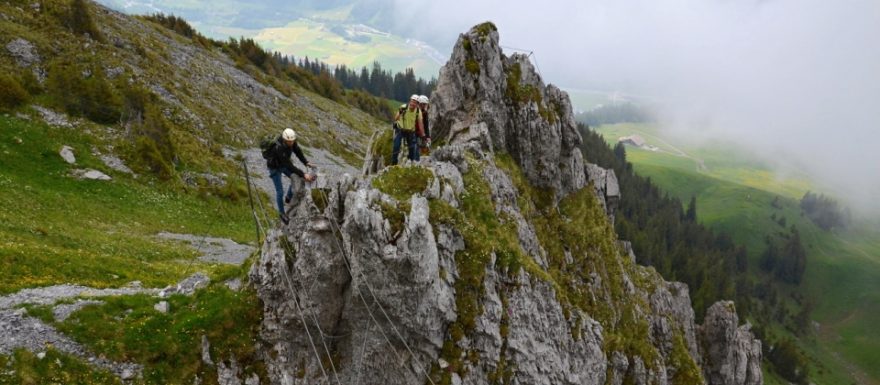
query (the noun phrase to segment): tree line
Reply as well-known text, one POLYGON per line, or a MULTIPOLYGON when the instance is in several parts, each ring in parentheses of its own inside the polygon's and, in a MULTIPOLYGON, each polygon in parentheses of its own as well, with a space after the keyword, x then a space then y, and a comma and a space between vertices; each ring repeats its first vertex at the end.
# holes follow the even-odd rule
MULTIPOLYGON (((797 228, 791 227, 789 232, 767 237, 767 248, 759 259, 759 270, 750 275, 747 249, 733 241, 730 235, 707 228, 698 222, 697 198, 691 197, 687 204, 663 191, 648 177, 643 177, 635 173, 632 164, 627 161, 625 147, 619 143, 612 148, 604 141, 603 137, 580 122, 578 128, 583 138, 582 149, 586 161, 614 170, 618 178, 622 198, 616 217, 615 229, 620 237, 631 242, 639 264, 653 266, 665 279, 680 281, 688 284, 697 321, 701 322, 707 307, 717 300, 734 299, 741 318, 751 318, 757 321, 752 330, 763 342, 764 356, 769 367, 783 378, 798 384, 806 384, 809 366, 808 360, 789 337, 777 338, 767 325, 774 321, 798 336, 809 332, 812 301, 795 291, 788 295, 800 306, 791 314, 778 289, 779 283, 797 284, 801 282, 806 263, 806 254, 797 228)), ((782 208, 778 200, 771 203, 774 208, 782 208)))
POLYGON ((648 122, 652 120, 651 114, 643 108, 631 102, 625 102, 599 106, 586 112, 581 113, 576 116, 577 120, 591 126, 595 126, 607 124, 626 123, 639 123, 648 122))
POLYGON ((583 139, 582 149, 586 160, 605 168, 613 169, 617 176, 622 196, 615 225, 616 230, 620 237, 631 242, 639 264, 653 266, 665 279, 685 282, 691 289, 691 297, 697 318, 701 319, 709 305, 719 300, 730 299, 736 300, 738 310, 744 317, 751 311, 750 286, 747 274, 748 268, 748 256, 746 248, 735 244, 728 234, 714 232, 697 221, 697 200, 692 197, 686 208, 680 200, 665 193, 649 178, 643 177, 635 173, 631 164, 626 159, 626 149, 619 142, 612 150, 601 136, 586 125, 579 123, 578 127, 583 139))
POLYGON ((852 219, 852 215, 849 209, 844 207, 832 198, 823 194, 818 194, 808 191, 802 198, 800 202, 800 207, 809 219, 818 226, 824 230, 828 231, 836 228, 840 229, 845 228, 849 225, 852 219))

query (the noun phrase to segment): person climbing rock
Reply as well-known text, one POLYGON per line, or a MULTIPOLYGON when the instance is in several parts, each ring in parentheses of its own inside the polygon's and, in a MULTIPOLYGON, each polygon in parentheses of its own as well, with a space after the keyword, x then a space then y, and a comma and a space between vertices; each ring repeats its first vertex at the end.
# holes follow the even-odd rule
POLYGON ((295 154, 298 159, 307 167, 311 168, 312 166, 305 157, 296 140, 296 134, 294 130, 290 128, 286 128, 278 138, 267 148, 263 149, 263 155, 267 162, 267 167, 269 171, 269 175, 273 182, 276 194, 276 201, 280 215, 280 219, 284 224, 288 224, 289 218, 285 210, 285 204, 289 204, 293 196, 293 185, 292 181, 288 188, 286 196, 282 198, 283 188, 282 175, 290 178, 292 174, 296 174, 308 182, 315 181, 315 175, 304 172, 295 166, 291 160, 291 155, 295 154))
POLYGON ((417 136, 423 137, 424 133, 422 126, 421 112, 419 108, 419 95, 412 95, 406 108, 401 108, 395 117, 394 121, 395 133, 393 141, 392 156, 391 165, 397 165, 400 151, 401 141, 405 139, 408 152, 407 158, 413 161, 420 161, 420 155, 417 149, 417 136))
POLYGON ((431 140, 429 128, 428 114, 429 104, 429 98, 424 95, 420 95, 418 99, 420 114, 422 118, 423 135, 421 136, 419 148, 421 155, 427 155, 429 151, 431 140))

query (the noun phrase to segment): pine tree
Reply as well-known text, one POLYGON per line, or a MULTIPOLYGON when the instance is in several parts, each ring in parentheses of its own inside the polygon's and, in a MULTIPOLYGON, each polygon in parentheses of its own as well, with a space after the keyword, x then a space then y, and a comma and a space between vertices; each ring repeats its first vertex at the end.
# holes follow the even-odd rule
POLYGON ((695 222, 696 220, 696 197, 692 196, 687 209, 685 219, 691 222, 695 222))
POLYGON ((93 39, 99 41, 103 41, 103 37, 100 33, 91 17, 89 6, 86 0, 72 0, 70 14, 68 20, 68 26, 73 32, 80 35, 87 34, 93 39))
POLYGON ((790 235, 782 250, 782 254, 776 272, 776 277, 788 283, 797 284, 801 282, 806 266, 806 252, 802 244, 798 230, 792 226, 790 235))

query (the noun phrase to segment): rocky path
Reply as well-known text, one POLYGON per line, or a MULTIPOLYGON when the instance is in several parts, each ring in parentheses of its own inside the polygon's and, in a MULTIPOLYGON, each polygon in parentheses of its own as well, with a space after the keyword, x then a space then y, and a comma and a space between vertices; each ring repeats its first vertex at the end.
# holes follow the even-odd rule
POLYGON ((60 285, 22 290, 16 293, 0 297, 0 355, 10 355, 17 349, 25 349, 35 353, 42 359, 48 346, 59 351, 79 358, 98 368, 106 369, 124 381, 134 380, 143 370, 142 365, 126 362, 116 362, 97 356, 82 345, 57 331, 54 327, 34 317, 29 316, 22 305, 53 305, 61 301, 77 299, 74 303, 59 304, 53 307, 53 315, 56 322, 62 322, 76 311, 86 306, 101 303, 100 298, 107 297, 140 294, 146 294, 164 297, 176 293, 190 295, 200 288, 207 286, 209 278, 203 274, 196 273, 177 284, 162 289, 156 288, 144 288, 136 281, 123 288, 97 289, 79 285, 60 285))
POLYGON ((0 354, 9 355, 16 349, 23 348, 36 353, 38 357, 42 359, 48 346, 64 353, 79 357, 96 367, 108 370, 124 381, 134 379, 142 370, 142 366, 138 364, 121 362, 114 362, 103 358, 97 357, 80 344, 63 335, 51 326, 35 318, 26 315, 26 311, 22 309, 8 310, 0 310, 0 350, 0 354))
MULTIPOLYGON (((17 349, 22 348, 35 353, 40 357, 45 354, 45 350, 50 346, 61 352, 78 357, 96 367, 108 370, 124 381, 134 379, 142 370, 142 366, 134 363, 116 362, 97 357, 82 345, 65 336, 41 320, 28 315, 25 309, 16 307, 27 304, 38 305, 52 305, 59 301, 82 297, 97 298, 111 296, 130 295, 144 293, 155 295, 161 293, 162 289, 144 289, 136 282, 127 287, 116 289, 97 289, 76 285, 59 285, 41 288, 25 289, 13 294, 0 297, 0 354, 7 355, 11 354, 17 349)), ((102 303, 96 300, 80 300, 71 304, 61 304, 54 307, 53 312, 56 321, 62 321, 78 310, 88 305, 102 303)))
POLYGON ((194 235, 190 234, 179 234, 163 232, 156 235, 160 238, 189 242, 200 254, 199 260, 205 262, 238 265, 242 264, 257 248, 250 246, 237 243, 229 239, 194 235))

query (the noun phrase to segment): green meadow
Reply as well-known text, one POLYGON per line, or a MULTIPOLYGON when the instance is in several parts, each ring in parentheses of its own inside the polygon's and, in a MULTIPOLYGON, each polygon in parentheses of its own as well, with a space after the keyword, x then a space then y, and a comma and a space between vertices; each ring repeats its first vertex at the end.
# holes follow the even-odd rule
POLYGON ((161 287, 175 282, 197 270, 212 272, 224 268, 199 262, 195 251, 187 244, 159 240, 155 235, 162 231, 229 238, 242 243, 254 243, 254 229, 246 199, 231 200, 212 195, 204 190, 155 181, 144 175, 136 177, 110 169, 92 152, 92 148, 104 148, 105 144, 77 128, 59 128, 3 115, 0 119, 0 251, 0 293, 4 294, 31 287, 70 283, 99 287, 117 287, 138 279, 147 287, 161 287), (111 181, 80 180, 69 175, 76 168, 96 169, 114 177, 111 181), (65 163, 58 153, 63 145, 72 146, 77 159, 76 166, 65 163))
MULTIPOLYGON (((666 136, 648 124, 618 124, 597 127, 597 131, 612 145, 622 136, 638 134, 657 149, 653 151, 627 146, 627 157, 639 174, 649 177, 668 193, 686 202, 696 196, 698 217, 705 224, 730 234, 738 242, 747 246, 751 260, 751 268, 756 275, 760 274, 757 261, 764 248, 765 235, 786 231, 792 224, 798 228, 808 255, 807 269, 802 283, 796 287, 785 287, 783 291, 791 298, 798 293, 813 301, 815 306, 811 317, 815 322, 808 336, 800 338, 800 346, 812 360, 810 378, 816 384, 876 384, 880 379, 880 335, 874 327, 880 323, 880 233, 878 225, 858 220, 849 230, 824 232, 800 213, 799 199, 815 185, 803 174, 790 173, 781 177, 753 154, 743 151, 729 143, 692 144, 666 136), (770 204, 778 198, 777 208, 770 204), (785 218, 785 226, 779 224, 781 218, 785 218)), ((770 330, 785 334, 784 329, 771 325, 770 330)), ((783 383, 771 376, 767 383, 783 383)))

